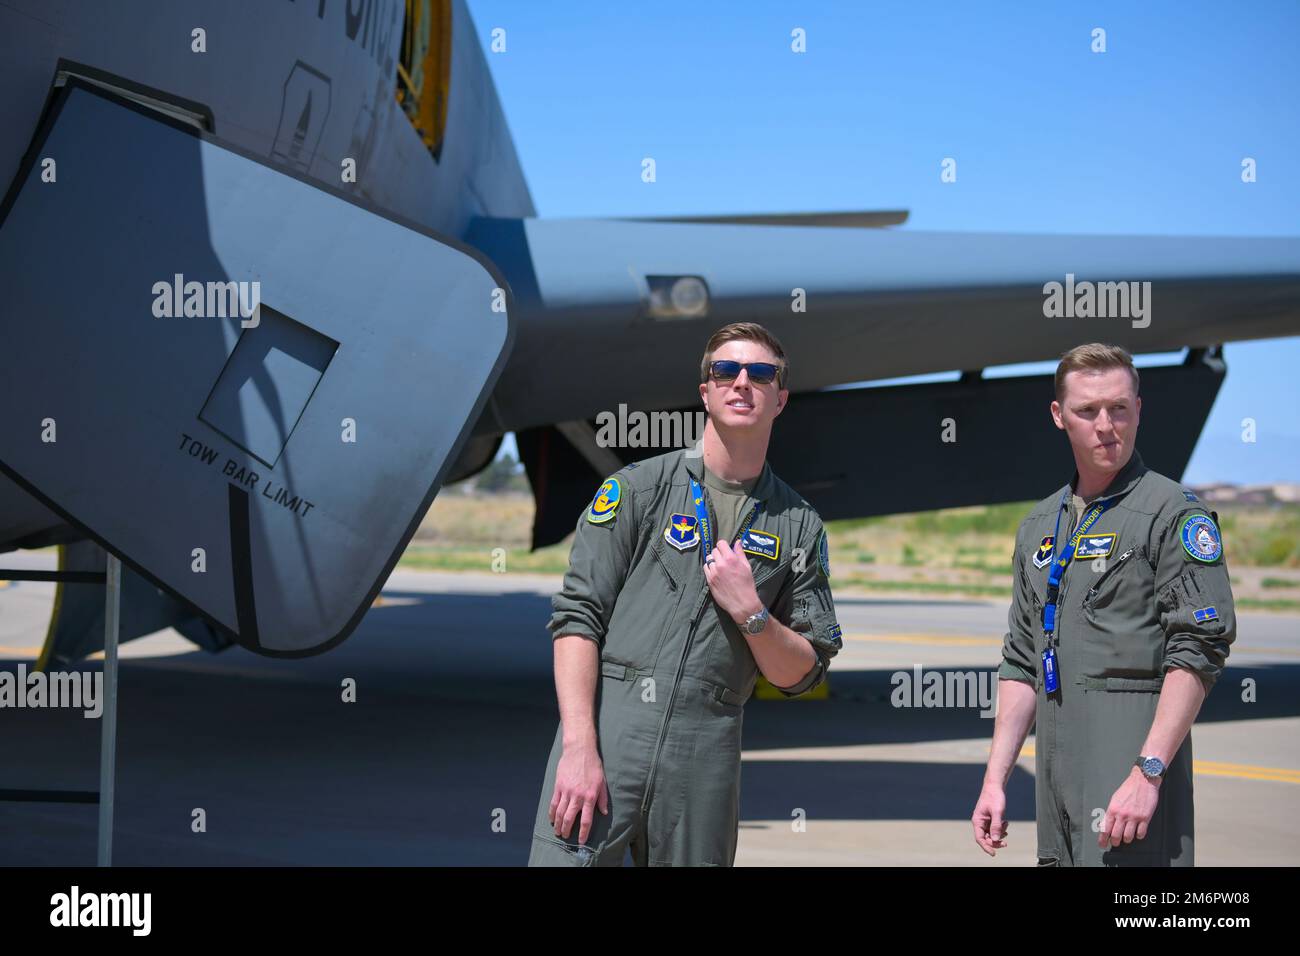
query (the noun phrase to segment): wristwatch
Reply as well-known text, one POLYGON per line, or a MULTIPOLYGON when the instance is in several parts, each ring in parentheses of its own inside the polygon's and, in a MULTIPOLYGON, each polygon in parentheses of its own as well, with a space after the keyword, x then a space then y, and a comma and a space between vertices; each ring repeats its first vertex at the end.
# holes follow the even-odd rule
POLYGON ((1152 780, 1156 780, 1162 778, 1168 768, 1160 758, 1152 756, 1143 756, 1139 755, 1135 761, 1135 766, 1139 767, 1145 777, 1152 780))
POLYGON ((742 626, 745 632, 752 635, 756 635, 762 632, 766 626, 769 618, 769 610, 764 606, 760 611, 749 616, 742 626))

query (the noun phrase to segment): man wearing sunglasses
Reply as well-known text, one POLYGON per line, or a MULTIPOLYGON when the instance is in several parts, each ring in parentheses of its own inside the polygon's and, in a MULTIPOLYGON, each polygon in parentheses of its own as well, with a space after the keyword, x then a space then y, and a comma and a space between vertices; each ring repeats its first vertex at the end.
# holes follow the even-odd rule
POLYGON ((621 865, 629 851, 635 865, 733 865, 738 832, 741 735, 744 706, 760 672, 787 697, 819 685, 842 642, 830 593, 827 539, 818 512, 773 473, 765 459, 773 422, 788 401, 788 367, 781 344, 755 323, 735 323, 716 331, 704 348, 699 395, 709 415, 702 440, 694 449, 680 449, 627 465, 605 481, 579 520, 562 589, 552 600, 555 674, 561 718, 548 763, 534 826, 530 865, 621 865))

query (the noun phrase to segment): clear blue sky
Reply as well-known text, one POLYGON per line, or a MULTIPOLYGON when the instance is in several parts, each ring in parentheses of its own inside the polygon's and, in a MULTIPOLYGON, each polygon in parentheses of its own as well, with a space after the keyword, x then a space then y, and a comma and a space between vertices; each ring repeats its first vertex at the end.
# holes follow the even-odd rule
MULTIPOLYGON (((469 0, 539 215, 556 217, 905 208, 912 211, 907 230, 1300 236, 1300 2, 1131 3, 815 3, 739 2, 634 4, 469 0), (949 155, 958 161, 958 183, 941 184, 938 163, 949 155), (656 157, 658 181, 650 186, 639 179, 642 156, 656 157), (1258 182, 1242 184, 1239 163, 1246 155, 1258 161, 1258 182), (793 28, 806 30, 808 53, 790 52, 793 28), (490 31, 505 29, 507 52, 490 53, 490 31), (1090 52, 1094 27, 1106 29, 1106 54, 1090 52)), ((1300 481, 1300 338, 1226 346, 1229 374, 1186 475, 1190 483, 1300 481), (1259 423, 1255 445, 1239 441, 1245 416, 1259 423)))

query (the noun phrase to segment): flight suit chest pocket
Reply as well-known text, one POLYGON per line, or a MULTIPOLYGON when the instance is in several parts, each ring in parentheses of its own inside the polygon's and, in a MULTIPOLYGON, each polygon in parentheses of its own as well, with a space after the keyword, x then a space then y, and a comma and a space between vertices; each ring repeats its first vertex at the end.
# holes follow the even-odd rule
POLYGON ((1047 569, 1039 569, 1034 566, 1032 559, 1026 559, 1018 562, 1022 583, 1031 600, 1033 613, 1036 621, 1040 621, 1045 600, 1046 579, 1047 569))
POLYGON ((684 595, 691 586, 693 566, 691 562, 699 562, 699 555, 694 549, 680 553, 661 538, 650 547, 650 560, 654 567, 650 569, 652 585, 648 592, 638 596, 645 606, 646 621, 636 634, 635 651, 629 655, 629 663, 651 669, 657 660, 682 605, 684 595))
POLYGON ((770 607, 780 590, 790 565, 783 554, 781 561, 748 555, 757 592, 764 605, 770 607))
POLYGON ((1150 563, 1144 546, 1124 548, 1117 556, 1080 562, 1069 570, 1076 593, 1082 592, 1081 607, 1084 618, 1089 627, 1086 635, 1096 675, 1114 674, 1157 673, 1163 652, 1163 632, 1160 627, 1154 592, 1154 569, 1150 563))
MULTIPOLYGON (((663 584, 666 589, 672 592, 678 592, 684 584, 686 572, 690 569, 680 554, 675 553, 675 549, 669 546, 662 539, 655 542, 651 548, 651 558, 658 569, 656 576, 663 584)), ((698 556, 692 553, 692 557, 698 561, 698 556)))

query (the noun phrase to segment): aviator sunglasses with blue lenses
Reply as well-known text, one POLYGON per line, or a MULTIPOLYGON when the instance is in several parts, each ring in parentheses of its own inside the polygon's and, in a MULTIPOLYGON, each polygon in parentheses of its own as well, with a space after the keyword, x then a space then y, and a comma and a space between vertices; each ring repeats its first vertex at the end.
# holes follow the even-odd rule
POLYGON ((774 381, 781 367, 771 363, 757 362, 744 364, 731 360, 719 360, 712 362, 710 366, 712 377, 720 383, 728 383, 737 379, 742 368, 747 369, 749 379, 753 384, 764 385, 769 384, 774 381))

